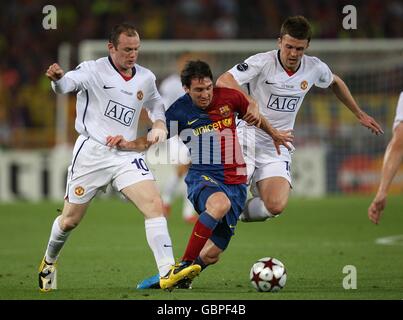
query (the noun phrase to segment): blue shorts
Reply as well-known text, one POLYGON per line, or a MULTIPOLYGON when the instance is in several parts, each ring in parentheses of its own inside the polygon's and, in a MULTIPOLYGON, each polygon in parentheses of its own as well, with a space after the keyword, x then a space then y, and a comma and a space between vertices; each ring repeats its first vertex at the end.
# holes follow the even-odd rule
POLYGON ((226 249, 231 238, 234 234, 234 230, 239 216, 243 211, 247 196, 247 188, 246 184, 225 184, 211 177, 200 172, 190 170, 185 179, 187 186, 188 194, 188 198, 192 203, 198 214, 200 214, 206 210, 206 203, 209 196, 214 193, 223 191, 231 202, 231 208, 222 220, 216 226, 210 239, 218 247, 223 250, 226 249))

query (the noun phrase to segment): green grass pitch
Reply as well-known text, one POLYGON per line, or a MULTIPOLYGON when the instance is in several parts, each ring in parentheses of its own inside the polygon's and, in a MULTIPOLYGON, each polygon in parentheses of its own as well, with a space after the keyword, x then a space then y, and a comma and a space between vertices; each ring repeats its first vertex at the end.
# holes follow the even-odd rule
MULTIPOLYGON (((376 226, 369 222, 366 211, 370 201, 369 197, 337 197, 313 200, 292 198, 288 207, 281 217, 262 223, 239 223, 230 245, 218 264, 209 267, 194 281, 193 290, 176 290, 169 292, 158 290, 135 290, 136 282, 156 272, 153 256, 146 242, 143 218, 131 204, 120 200, 95 199, 80 226, 74 230, 62 252, 58 265, 58 290, 48 293, 40 293, 37 288, 37 269, 44 252, 53 220, 61 203, 15 204, 0 204, 0 299, 36 300, 55 299, 178 300, 202 300, 237 299, 241 300, 318 299, 403 299, 403 197, 397 196, 388 198, 388 206, 380 225, 376 226), (276 257, 286 265, 288 276, 286 287, 280 293, 260 293, 255 291, 249 283, 249 270, 254 261, 266 256, 276 257), (343 267, 347 265, 354 265, 357 271, 357 289, 343 289, 343 267), (400 238, 388 245, 375 244, 376 239, 400 235, 400 238)), ((183 222, 179 213, 180 205, 177 201, 168 222, 176 259, 180 259, 192 228, 183 222)))

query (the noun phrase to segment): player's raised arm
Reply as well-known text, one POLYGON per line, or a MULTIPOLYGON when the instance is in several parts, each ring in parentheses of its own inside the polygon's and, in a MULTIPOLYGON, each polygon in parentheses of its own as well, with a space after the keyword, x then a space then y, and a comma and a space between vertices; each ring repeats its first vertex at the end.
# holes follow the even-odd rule
POLYGON ((64 94, 75 90, 75 83, 71 80, 67 80, 67 78, 63 76, 65 75, 64 71, 57 63, 53 63, 53 64, 49 66, 45 74, 52 81, 51 84, 52 88, 56 94, 57 93, 64 94))
POLYGON ((83 72, 77 71, 81 68, 79 66, 76 70, 70 71, 66 74, 72 74, 73 71, 77 75, 71 76, 65 76, 64 70, 56 63, 55 64, 50 65, 45 74, 52 81, 51 85, 55 93, 64 94, 82 89, 83 85, 81 82, 84 82, 88 76, 83 72))
POLYGON ((338 75, 333 74, 334 80, 331 86, 332 90, 340 101, 351 110, 351 111, 357 118, 360 123, 364 126, 371 130, 374 134, 378 135, 384 133, 381 127, 378 123, 374 118, 370 116, 359 107, 352 95, 348 87, 342 79, 338 75))
POLYGON ((52 81, 57 81, 63 77, 64 76, 64 72, 62 68, 56 63, 52 64, 52 66, 51 64, 46 72, 46 76, 52 81))

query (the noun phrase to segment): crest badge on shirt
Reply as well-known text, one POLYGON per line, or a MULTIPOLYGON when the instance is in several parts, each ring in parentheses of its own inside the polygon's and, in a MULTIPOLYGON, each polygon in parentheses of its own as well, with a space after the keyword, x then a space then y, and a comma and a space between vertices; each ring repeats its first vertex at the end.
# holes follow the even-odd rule
POLYGON ((77 186, 74 191, 75 195, 80 197, 81 196, 85 193, 85 189, 83 187, 79 186, 77 186))
POLYGON ((140 89, 137 93, 137 99, 141 101, 142 100, 144 95, 142 91, 140 89))
POLYGON ((308 82, 305 80, 303 80, 300 85, 300 86, 302 90, 306 90, 308 87, 308 82))
POLYGON ((219 109, 220 113, 223 117, 228 117, 230 114, 230 109, 228 105, 223 105, 225 106, 221 106, 219 109))
POLYGON ((248 64, 245 62, 241 63, 237 65, 237 70, 242 71, 246 71, 248 68, 248 64))

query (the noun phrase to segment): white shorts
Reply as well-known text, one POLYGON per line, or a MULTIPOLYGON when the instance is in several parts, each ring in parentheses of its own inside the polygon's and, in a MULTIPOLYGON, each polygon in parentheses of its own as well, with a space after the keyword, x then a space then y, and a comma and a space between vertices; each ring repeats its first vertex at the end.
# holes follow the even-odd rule
POLYGON ((152 173, 145 162, 143 153, 122 151, 116 150, 101 144, 87 137, 80 135, 77 140, 74 147, 72 162, 68 169, 67 181, 65 198, 71 203, 81 204, 89 202, 96 194, 99 189, 105 189, 107 185, 111 183, 114 188, 119 191, 126 187, 141 181, 148 180, 155 180, 152 173))
POLYGON ((291 187, 292 185, 292 180, 290 170, 290 163, 288 162, 283 161, 281 162, 275 162, 269 163, 260 168, 256 168, 251 178, 253 182, 254 183, 258 183, 257 182, 267 178, 274 177, 282 177, 286 179, 289 183, 291 187))
POLYGON ((238 128, 237 132, 247 168, 248 184, 257 182, 266 178, 273 177, 284 177, 292 186, 291 172, 290 174, 291 160, 291 153, 284 147, 281 148, 281 155, 278 155, 274 146, 270 139, 265 138, 265 139, 256 134, 255 129, 250 127, 245 126, 238 128))

